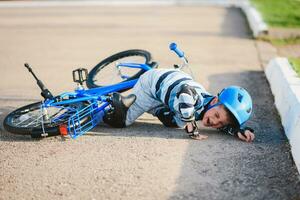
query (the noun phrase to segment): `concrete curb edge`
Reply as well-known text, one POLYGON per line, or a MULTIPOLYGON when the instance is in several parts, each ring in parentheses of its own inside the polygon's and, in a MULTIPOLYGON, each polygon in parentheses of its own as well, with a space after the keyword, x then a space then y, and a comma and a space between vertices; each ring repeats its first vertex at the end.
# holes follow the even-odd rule
POLYGON ((268 34, 268 28, 266 24, 263 20, 260 13, 247 1, 243 1, 239 6, 245 14, 248 21, 250 27, 253 33, 253 36, 256 38, 262 35, 264 35, 268 34))
POLYGON ((300 127, 300 79, 286 58, 278 57, 271 60, 268 64, 265 69, 265 73, 270 85, 273 95, 274 95, 275 105, 280 115, 282 124, 284 128, 287 137, 290 143, 292 153, 294 160, 299 172, 300 172, 300 133, 299 135, 300 127))

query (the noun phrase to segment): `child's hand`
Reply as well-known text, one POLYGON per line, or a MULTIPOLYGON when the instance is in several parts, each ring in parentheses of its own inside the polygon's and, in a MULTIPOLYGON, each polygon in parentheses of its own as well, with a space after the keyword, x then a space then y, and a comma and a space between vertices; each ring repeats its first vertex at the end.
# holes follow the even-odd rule
POLYGON ((190 135, 190 138, 197 140, 203 140, 208 138, 208 136, 199 134, 194 134, 196 135, 190 135))
POLYGON ((244 134, 244 136, 242 133, 238 132, 238 136, 240 140, 248 142, 252 142, 255 138, 255 137, 254 133, 249 130, 246 130, 244 134))

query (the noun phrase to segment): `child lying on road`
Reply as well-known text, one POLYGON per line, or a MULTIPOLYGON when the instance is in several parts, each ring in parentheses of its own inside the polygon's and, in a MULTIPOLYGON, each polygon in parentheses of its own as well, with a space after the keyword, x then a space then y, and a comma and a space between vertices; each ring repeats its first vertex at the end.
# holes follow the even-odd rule
POLYGON ((166 127, 179 127, 184 128, 191 138, 201 140, 207 137, 197 133, 197 128, 196 121, 201 121, 204 126, 209 127, 216 128, 227 134, 234 135, 244 141, 250 142, 254 140, 255 135, 253 129, 243 126, 250 117, 252 110, 252 101, 250 96, 246 90, 240 87, 235 86, 231 86, 224 89, 216 96, 211 95, 205 90, 203 86, 196 82, 187 74, 181 71, 173 69, 156 69, 148 71, 141 76, 133 89, 132 104, 128 107, 122 103, 122 96, 114 92, 112 104, 114 108, 112 111, 107 113, 104 117, 104 122, 111 126, 119 128, 129 126, 140 116, 145 112, 147 112, 157 117, 166 127))

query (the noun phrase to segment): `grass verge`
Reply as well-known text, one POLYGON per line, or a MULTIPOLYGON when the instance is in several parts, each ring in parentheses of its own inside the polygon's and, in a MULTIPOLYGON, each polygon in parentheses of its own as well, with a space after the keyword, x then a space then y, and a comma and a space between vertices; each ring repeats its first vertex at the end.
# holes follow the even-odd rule
POLYGON ((300 44, 300 36, 295 36, 281 39, 277 38, 273 38, 269 36, 262 36, 258 39, 269 42, 273 45, 276 46, 280 46, 293 45, 300 44))
POLYGON ((300 78, 300 58, 289 58, 289 61, 294 69, 297 73, 300 78))
POLYGON ((262 14, 264 19, 267 23, 269 25, 275 27, 297 28, 300 28, 300 1, 298 0, 251 0, 251 1, 254 5, 262 14))

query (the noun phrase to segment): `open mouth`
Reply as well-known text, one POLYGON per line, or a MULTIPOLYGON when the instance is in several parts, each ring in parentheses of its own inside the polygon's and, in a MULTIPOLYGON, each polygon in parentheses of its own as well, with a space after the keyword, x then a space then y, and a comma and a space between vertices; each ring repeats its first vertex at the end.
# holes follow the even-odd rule
POLYGON ((211 127, 215 126, 215 124, 211 123, 210 118, 207 119, 207 124, 210 128, 211 127))
POLYGON ((210 120, 211 119, 207 118, 207 125, 210 126, 211 126, 210 120))

